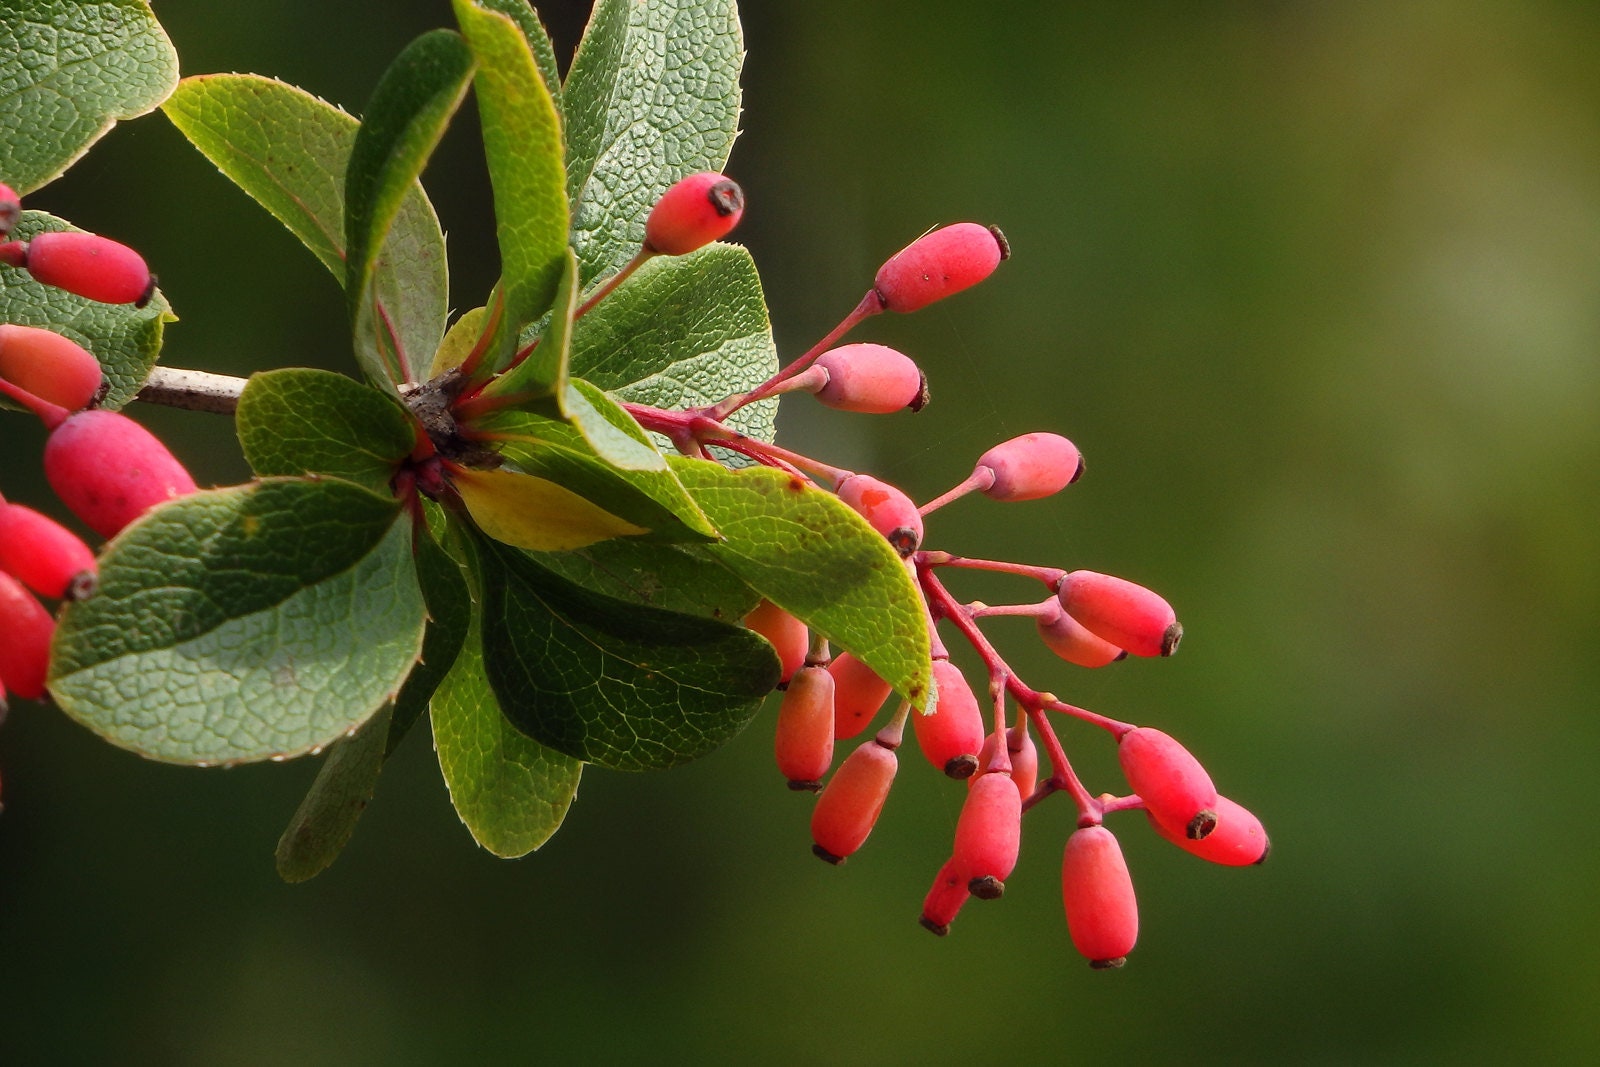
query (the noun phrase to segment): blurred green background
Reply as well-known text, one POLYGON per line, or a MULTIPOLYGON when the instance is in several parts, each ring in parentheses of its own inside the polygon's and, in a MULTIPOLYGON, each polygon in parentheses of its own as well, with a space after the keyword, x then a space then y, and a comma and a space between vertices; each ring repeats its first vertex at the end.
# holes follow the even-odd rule
MULTIPOLYGON (((1057 863, 1071 820, 1064 801, 1036 809, 1005 900, 970 906, 942 942, 916 926, 921 897, 947 848, 962 792, 911 756, 871 845, 839 870, 808 855, 808 800, 788 793, 770 766, 770 711, 722 753, 674 773, 590 773, 564 830, 537 855, 508 864, 477 850, 451 810, 424 732, 407 740, 344 858, 310 885, 277 882, 272 845, 316 769, 309 762, 206 772, 153 765, 104 745, 54 711, 18 701, 0 738, 0 1060, 7 1063, 342 1064, 489 1062, 970 1062, 1579 1063, 1600 1059, 1600 851, 1593 804, 1600 754, 1594 612, 1600 592, 1600 6, 1557 2, 961 3, 942 0, 752 0, 747 6, 746 128, 731 165, 752 203, 739 233, 761 264, 782 349, 798 353, 856 301, 879 261, 932 224, 968 218, 1003 224, 1017 253, 986 285, 909 318, 874 321, 856 336, 902 346, 928 371, 935 402, 919 416, 854 417, 786 400, 779 428, 791 446, 887 476, 923 499, 956 482, 988 444, 1036 428, 1068 433, 1087 453, 1089 476, 1058 498, 1019 506, 964 500, 929 523, 934 547, 1129 575, 1167 594, 1188 628, 1180 656, 1084 673, 1041 652, 1025 624, 993 627, 1029 681, 1079 703, 1178 734, 1274 834, 1272 862, 1242 871, 1208 867, 1118 819, 1142 901, 1142 942, 1124 971, 1092 974, 1070 947, 1060 913, 1057 863)), ((233 373, 297 363, 349 369, 337 288, 310 256, 154 116, 125 125, 31 203, 142 248, 179 312, 165 361, 233 373)), ((244 69, 281 76, 357 112, 387 61, 413 35, 450 19, 444 0, 159 2, 187 73, 244 69)), ((469 106, 426 178, 450 233, 458 307, 476 305, 496 274, 469 106)), ((141 409, 209 483, 245 477, 226 422, 211 416, 141 409)), ((39 503, 37 427, 5 418, 5 493, 39 503)), ((1102 734, 1063 729, 1093 788, 1116 789, 1113 753, 1102 734)), ((544 6, 559 40, 575 41, 586 4, 544 6)), ((964 581, 959 592, 997 602, 1036 595, 1032 587, 964 581)))

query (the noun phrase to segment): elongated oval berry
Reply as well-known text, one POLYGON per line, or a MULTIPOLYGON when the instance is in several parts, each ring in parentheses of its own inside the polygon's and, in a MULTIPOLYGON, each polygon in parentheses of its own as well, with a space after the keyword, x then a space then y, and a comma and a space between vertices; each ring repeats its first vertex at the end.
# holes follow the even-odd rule
POLYGON ((800 668, 792 678, 780 704, 775 737, 775 756, 778 768, 786 778, 791 789, 817 791, 832 762, 835 741, 834 678, 825 667, 808 665, 800 668))
POLYGON ((141 256, 131 248, 105 237, 80 231, 55 231, 36 234, 27 245, 24 266, 36 281, 96 301, 106 303, 144 305, 154 291, 156 282, 141 256))
POLYGON ((680 179, 665 192, 651 210, 646 223, 645 247, 652 252, 673 256, 686 254, 719 239, 732 230, 741 218, 745 202, 741 186, 720 173, 701 172, 680 179))
POLYGON ((1064 851, 1062 871, 1063 902, 1070 936, 1077 950, 1089 960, 1092 967, 1102 969, 1121 967, 1136 943, 1138 928, 1137 906, 1132 882, 1120 846, 1113 834, 1102 825, 1079 828, 1069 838, 1064 851))
POLYGON ((48 329, 12 324, 0 324, 0 377, 41 399, 70 411, 80 410, 88 405, 99 391, 103 378, 101 365, 94 355, 67 337, 48 329))
POLYGON ((885 537, 901 556, 908 557, 921 545, 925 526, 916 506, 901 490, 869 475, 853 474, 839 482, 836 492, 841 501, 863 516, 872 527, 885 537))
POLYGON ((1017 725, 1007 732, 1008 748, 1012 766, 1012 778, 1024 802, 1034 791, 1037 784, 1039 768, 1038 749, 1026 725, 1017 725))
POLYGON ((991 483, 980 491, 992 499, 1003 501, 1021 501, 1041 498, 1058 492, 1076 480, 1082 474, 1083 464, 1080 452, 1070 440, 1055 433, 1035 432, 1017 437, 992 447, 977 459, 975 470, 989 469, 993 476, 991 483))
POLYGON ((859 849, 869 835, 881 812, 897 769, 897 757, 893 750, 873 739, 859 746, 848 756, 822 790, 813 813, 811 824, 814 854, 830 863, 839 864, 859 849))
POLYGON ((8 573, 0 572, 0 663, 0 678, 5 690, 27 699, 36 700, 43 696, 49 663, 49 648, 55 625, 54 619, 37 598, 8 573))
POLYGON ((958 873, 967 880, 969 891, 981 899, 996 899, 1004 892, 1004 880, 1009 877, 1017 862, 1020 846, 1021 796, 1016 784, 1007 773, 989 772, 976 777, 967 795, 957 824, 953 857, 958 873))
POLYGON ((19 220, 22 208, 19 195, 8 185, 0 182, 0 237, 7 235, 19 220))
POLYGON ((1254 814, 1230 799, 1219 794, 1214 802, 1216 827, 1201 840, 1192 840, 1180 829, 1174 829, 1158 819, 1147 809, 1146 813, 1151 825, 1160 836, 1199 857, 1217 864, 1231 866, 1259 865, 1266 860, 1270 846, 1268 837, 1260 821, 1254 814))
POLYGON ((83 522, 108 539, 147 510, 170 499, 196 491, 196 485, 186 469, 154 435, 133 420, 117 412, 90 409, 67 418, 51 433, 43 453, 46 478, 62 502, 83 522))
POLYGON ((1047 601, 1045 613, 1034 617, 1041 638, 1048 648, 1064 661, 1088 668, 1096 668, 1126 658, 1126 651, 1097 636, 1061 608, 1059 601, 1047 601))
POLYGON ((26 506, 0 501, 0 569, 12 575, 41 595, 59 599, 69 595, 80 596, 92 589, 97 567, 94 555, 81 539, 51 518, 26 506))
POLYGON ((745 626, 762 636, 773 648, 781 664, 780 685, 787 683, 795 672, 804 663, 809 647, 809 633, 805 624, 764 598, 743 620, 745 626))
POLYGON ((859 735, 873 720, 892 691, 891 685, 860 661, 848 653, 841 653, 832 660, 827 669, 834 679, 835 738, 848 739, 859 735))
POLYGON ((1077 570, 1065 576, 1058 587, 1057 597, 1064 610, 1093 633, 1106 641, 1135 655, 1151 657, 1171 655, 1177 648, 1183 632, 1170 605, 1153 591, 1122 578, 1086 570, 1077 570))
POLYGON ((1215 828, 1217 794, 1212 780, 1199 761, 1170 735, 1151 727, 1138 727, 1122 735, 1118 744, 1119 762, 1132 789, 1142 800, 1153 818, 1193 840, 1201 840, 1215 828))
POLYGON ((825 381, 820 381, 814 394, 821 403, 832 408, 860 413, 887 414, 906 409, 919 412, 929 399, 926 377, 910 358, 889 347, 871 343, 855 343, 834 348, 819 356, 814 365, 825 372, 825 381))
POLYGON ((982 710, 976 696, 960 670, 947 659, 935 659, 932 664, 932 673, 938 695, 928 713, 912 715, 913 730, 920 750, 932 765, 952 778, 967 779, 979 770, 979 754, 983 747, 985 735, 982 710))
POLYGON ((975 222, 959 222, 924 234, 894 254, 880 267, 872 285, 884 307, 891 311, 913 311, 977 284, 992 274, 1001 261, 1011 255, 1011 247, 997 227, 979 225, 975 222))
POLYGON ((942 865, 924 901, 920 924, 936 935, 942 937, 947 935, 951 924, 966 901, 971 895, 966 880, 959 875, 953 858, 942 865))

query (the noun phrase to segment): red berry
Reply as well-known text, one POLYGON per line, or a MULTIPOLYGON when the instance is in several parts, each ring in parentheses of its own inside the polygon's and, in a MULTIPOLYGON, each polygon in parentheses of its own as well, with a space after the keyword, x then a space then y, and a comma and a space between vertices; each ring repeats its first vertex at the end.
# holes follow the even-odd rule
POLYGON ((787 778, 791 789, 817 791, 832 762, 835 738, 834 677, 822 666, 806 665, 796 672, 782 698, 776 727, 775 754, 778 769, 787 778))
POLYGON ((893 750, 872 739, 855 749, 844 761, 821 792, 812 819, 813 852, 827 862, 838 864, 858 850, 867 838, 881 812, 897 768, 897 757, 893 750))
POLYGON ((1217 821, 1216 808, 1217 794, 1212 780, 1199 761, 1172 737, 1154 728, 1140 727, 1123 734, 1118 743, 1118 757, 1125 775, 1134 792, 1141 798, 1152 817, 1174 831, 1194 840, 1201 840, 1213 830, 1217 821))
MULTIPOLYGON (((1022 800, 1026 800, 1036 789, 1039 767, 1038 750, 1026 726, 1016 726, 1003 732, 1007 745, 1012 778, 1022 800)), ((998 737, 994 732, 986 736, 979 758, 980 767, 992 767, 998 737)), ((968 779, 969 788, 977 779, 968 779)))
POLYGON ((953 857, 958 873, 967 880, 969 891, 982 899, 996 899, 1003 893, 1005 880, 1016 865, 1020 846, 1021 794, 1009 774, 990 772, 979 775, 970 788, 957 824, 953 857))
POLYGON ((1149 821, 1159 835, 1200 858, 1222 865, 1234 866, 1255 865, 1265 862, 1270 846, 1269 839, 1259 819, 1246 809, 1224 796, 1218 795, 1213 803, 1216 816, 1216 827, 1201 840, 1192 840, 1181 830, 1170 827, 1147 810, 1149 821))
POLYGON ((868 667, 848 653, 840 653, 827 667, 835 682, 834 696, 835 734, 836 739, 854 738, 872 722, 893 688, 868 667))
POLYGON ((865 518, 872 527, 885 537, 904 558, 920 547, 924 531, 923 519, 914 503, 902 491, 887 483, 865 474, 855 474, 841 480, 835 491, 841 500, 865 518))
POLYGON ((1058 587, 1057 597, 1064 610, 1100 638, 1135 655, 1146 656, 1167 656, 1176 651, 1183 632, 1170 605, 1156 593, 1125 579, 1080 569, 1065 576, 1058 587))
POLYGON ((759 634, 772 646, 781 664, 780 685, 787 683, 806 658, 810 641, 807 627, 796 618, 764 598, 743 620, 745 626, 759 634))
POLYGON ((1052 495, 1078 479, 1083 469, 1082 457, 1075 445, 1065 437, 1049 432, 1035 432, 1020 436, 994 446, 979 457, 974 469, 987 469, 994 475, 991 483, 980 491, 991 498, 1003 501, 1024 501, 1052 495))
POLYGON ((948 934, 950 925, 970 895, 966 879, 958 874, 955 862, 952 858, 942 865, 929 892, 925 898, 920 923, 940 938, 948 934))
POLYGON ((5 689, 26 699, 38 699, 44 694, 49 662, 49 648, 55 625, 53 618, 36 597, 8 573, 0 572, 0 663, 0 681, 5 689))
POLYGON ((700 172, 679 180, 664 193, 652 209, 646 223, 645 247, 652 252, 673 256, 687 254, 726 235, 739 222, 744 206, 744 195, 737 183, 716 172, 700 172))
POLYGON ((856 343, 835 348, 820 355, 814 365, 824 373, 817 375, 818 388, 814 392, 820 402, 832 408, 860 413, 887 414, 906 409, 919 412, 929 399, 926 377, 910 358, 891 348, 873 343, 856 343))
POLYGON ((122 414, 106 410, 91 410, 72 415, 51 433, 44 452, 45 476, 60 499, 80 519, 102 536, 110 538, 147 510, 170 499, 196 491, 196 486, 188 471, 152 433, 122 414))
POLYGON ((25 267, 35 280, 98 302, 144 306, 154 291, 156 282, 141 256, 132 249, 108 238, 80 231, 56 231, 37 234, 26 247, 25 267))
POLYGON ((921 751, 932 765, 954 779, 967 779, 980 769, 979 754, 983 746, 985 734, 982 710, 976 697, 960 670, 946 659, 935 659, 931 666, 937 692, 935 700, 927 713, 912 715, 913 731, 921 751))
POLYGON ((101 365, 94 355, 70 339, 51 330, 13 324, 0 324, 0 377, 41 399, 70 411, 80 410, 88 405, 98 393, 103 379, 101 365))
POLYGON ((959 223, 930 231, 884 262, 875 278, 874 287, 882 306, 891 311, 910 312, 976 284, 986 278, 1009 253, 1009 247, 999 229, 972 223, 959 223))
POLYGON ((1126 654, 1124 650, 1097 636, 1060 608, 1059 601, 1046 601, 1046 613, 1034 617, 1041 639, 1060 658, 1083 667, 1096 668, 1125 658, 1126 654))
POLYGON ((1136 942, 1138 930, 1137 906, 1132 883, 1120 846, 1113 834, 1101 825, 1080 828, 1070 836, 1064 851, 1062 871, 1063 901, 1070 935, 1076 949, 1090 961, 1092 968, 1101 969, 1120 967, 1136 942))
POLYGON ((0 501, 0 569, 17 578, 41 595, 58 599, 69 595, 82 596, 92 588, 97 567, 94 555, 81 539, 51 518, 23 505, 0 501))
POLYGON ((20 197, 9 185, 0 182, 0 238, 9 233, 19 219, 22 211, 20 197))

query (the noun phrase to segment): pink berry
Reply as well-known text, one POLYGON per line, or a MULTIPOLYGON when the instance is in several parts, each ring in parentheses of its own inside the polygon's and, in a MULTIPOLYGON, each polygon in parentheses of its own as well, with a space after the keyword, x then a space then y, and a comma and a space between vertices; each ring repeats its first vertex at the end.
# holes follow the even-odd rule
POLYGON ((930 231, 884 262, 875 277, 874 288, 883 307, 895 312, 910 312, 976 284, 991 274, 1000 261, 1009 256, 1009 246, 998 229, 973 223, 959 223, 930 231))
POLYGON ((935 659, 931 666, 937 692, 936 699, 927 714, 914 714, 912 718, 913 730, 920 750, 932 765, 954 779, 968 779, 979 769, 979 755, 984 742, 984 726, 982 710, 976 696, 960 670, 946 659, 935 659))
POLYGON ((122 414, 106 410, 89 410, 69 417, 50 434, 44 453, 45 476, 60 499, 82 521, 105 538, 112 537, 147 510, 170 499, 194 492, 197 487, 185 468, 152 433, 122 414))
POLYGON ((81 539, 51 518, 26 506, 0 501, 0 569, 19 579, 40 595, 53 598, 85 595, 93 586, 97 567, 94 555, 81 539))
POLYGON ((796 672, 782 698, 776 727, 775 756, 778 768, 788 781, 791 789, 817 791, 832 762, 835 738, 834 677, 822 666, 806 665, 796 672))
POLYGON ((143 306, 154 292, 156 281, 140 255, 129 247, 102 236, 79 231, 56 231, 37 234, 27 245, 24 266, 37 281, 98 302, 143 306))
POLYGON ((655 204, 646 222, 645 248, 652 252, 673 256, 687 254, 726 235, 739 222, 744 206, 744 194, 737 183, 716 172, 700 172, 681 179, 668 189, 655 204))
POLYGON ((1270 845, 1268 837, 1259 819, 1245 808, 1226 797, 1219 794, 1214 802, 1216 827, 1201 840, 1192 840, 1181 830, 1170 827, 1147 810, 1147 815, 1152 826, 1159 835, 1189 852, 1213 863, 1231 866, 1258 865, 1266 860, 1270 845))
POLYGON ((1039 767, 1039 760, 1037 747, 1026 725, 1018 725, 1007 732, 1008 746, 1012 767, 1012 778, 1024 802, 1033 793, 1037 783, 1039 767))
POLYGON ((809 632, 804 623, 767 600, 763 600, 743 620, 745 626, 759 634, 772 646, 781 664, 780 685, 787 683, 806 658, 809 647, 809 632))
POLYGON ((51 330, 14 324, 0 324, 0 377, 39 398, 69 411, 76 411, 88 406, 100 390, 103 378, 101 365, 94 355, 70 339, 51 330))
POLYGON ((872 738, 855 749, 844 761, 823 789, 813 813, 811 825, 815 854, 830 863, 838 864, 858 850, 869 835, 881 812, 897 769, 897 757, 892 749, 872 738))
POLYGON ((952 858, 942 865, 925 899, 920 919, 921 925, 936 935, 942 937, 948 934, 950 925, 970 895, 966 880, 958 874, 955 862, 952 858))
POLYGON ((1076 949, 1089 960, 1092 967, 1102 969, 1120 967, 1135 944, 1138 931, 1137 906, 1133 886, 1120 846, 1113 834, 1101 825, 1080 828, 1069 837, 1064 851, 1062 871, 1063 902, 1070 935, 1076 949))
POLYGON ((979 775, 970 788, 957 823, 953 858, 958 873, 967 880, 969 891, 981 899, 996 899, 1003 893, 1005 880, 1016 866, 1020 846, 1021 796, 1016 784, 1007 773, 990 772, 979 775))
POLYGON ((20 196, 8 185, 0 182, 0 238, 9 233, 19 219, 22 210, 20 196))
POLYGON ((1212 780, 1199 761, 1171 736, 1154 728, 1138 727, 1122 735, 1118 744, 1119 762, 1132 789, 1143 801, 1147 810, 1155 820, 1193 840, 1203 840, 1215 827, 1217 794, 1212 780))
POLYGON ((820 402, 832 408, 860 413, 887 414, 906 409, 919 412, 929 399, 926 377, 910 358, 892 348, 872 343, 855 343, 832 349, 818 357, 814 366, 821 369, 815 395, 820 402))
POLYGON ((916 506, 904 492, 889 484, 865 474, 853 474, 839 482, 835 492, 842 501, 864 517, 871 526, 886 538, 901 556, 907 557, 920 546, 924 531, 923 519, 916 506))
POLYGON ((1045 613, 1034 617, 1041 638, 1048 648, 1064 661, 1088 668, 1100 667, 1127 657, 1124 650, 1097 636, 1060 608, 1059 600, 1045 601, 1045 613))
POLYGON ((0 572, 0 636, 0 681, 5 689, 26 699, 37 700, 44 694, 49 662, 49 648, 55 625, 53 618, 36 597, 8 573, 0 572))
POLYGON ((1064 610, 1093 633, 1111 644, 1140 656, 1167 656, 1176 651, 1183 632, 1170 605, 1157 594, 1146 588, 1121 578, 1080 569, 1065 576, 1058 587, 1057 597, 1064 610))
POLYGON ((1049 432, 1035 432, 1020 436, 994 446, 979 457, 974 470, 989 470, 994 478, 981 492, 993 499, 1004 501, 1025 501, 1052 495, 1078 479, 1083 469, 1082 457, 1075 445, 1065 437, 1049 432))
POLYGON ((848 653, 841 653, 832 660, 827 669, 834 679, 835 738, 848 739, 859 735, 873 720, 892 690, 891 686, 863 663, 848 653))

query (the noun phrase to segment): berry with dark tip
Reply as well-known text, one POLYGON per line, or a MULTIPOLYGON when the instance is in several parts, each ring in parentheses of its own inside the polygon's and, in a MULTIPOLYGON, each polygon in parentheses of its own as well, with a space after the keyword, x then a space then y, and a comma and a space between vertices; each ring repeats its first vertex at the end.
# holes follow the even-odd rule
POLYGON ((1118 743, 1119 761, 1131 788, 1143 801, 1152 818, 1192 840, 1201 840, 1215 828, 1217 793, 1211 778, 1196 758, 1168 734, 1150 727, 1138 727, 1123 734, 1118 743))
POLYGON ((806 665, 796 672, 782 698, 777 721, 774 750, 778 768, 788 781, 791 789, 817 791, 832 762, 835 741, 834 678, 824 666, 806 665))
POLYGON ((145 305, 154 292, 156 281, 141 256, 131 248, 105 237, 81 231, 55 231, 36 234, 26 245, 22 265, 36 281, 101 303, 145 305))
POLYGON ((897 312, 911 312, 974 285, 988 277, 1000 262, 1009 256, 1009 246, 998 229, 973 223, 958 223, 930 231, 887 260, 875 275, 874 289, 883 308, 897 312))
POLYGON ((1035 432, 1022 435, 992 447, 976 460, 975 472, 988 470, 993 480, 979 490, 992 499, 1003 501, 1022 501, 1036 499, 1055 494, 1079 478, 1083 469, 1082 455, 1069 439, 1055 433, 1035 432))
POLYGON ((928 401, 927 379, 912 360, 895 349, 872 343, 857 343, 838 347, 823 353, 807 373, 813 378, 816 388, 812 390, 819 402, 836 409, 869 414, 888 414, 903 410, 919 411, 928 401))
POLYGON ((983 746, 985 734, 982 710, 976 696, 960 670, 947 659, 935 659, 932 664, 932 674, 936 688, 936 697, 927 713, 912 715, 911 721, 919 749, 932 765, 952 778, 967 779, 980 769, 979 754, 983 746))
POLYGON ((893 688, 869 667, 848 653, 841 653, 832 660, 827 669, 834 679, 835 739, 848 739, 859 735, 873 720, 893 688))
POLYGON ((94 400, 103 382, 102 368, 95 356, 72 340, 51 330, 15 324, 0 324, 0 377, 36 397, 69 411, 82 410, 94 400))
POLYGON ((45 445, 44 460, 45 476, 60 499, 85 524, 108 539, 152 507, 195 491, 197 486, 185 468, 152 433, 125 415, 107 410, 88 410, 71 416, 54 429, 45 445))
POLYGON ((1270 847, 1270 841, 1260 821, 1254 814, 1225 796, 1218 795, 1213 804, 1216 820, 1214 829, 1202 839, 1194 840, 1158 819, 1148 809, 1146 813, 1152 826, 1159 835, 1198 857, 1220 865, 1233 866, 1259 865, 1266 860, 1270 847))
POLYGON ((894 750, 872 738, 856 748, 845 760, 827 783, 818 799, 811 822, 814 854, 830 863, 839 864, 859 849, 869 835, 881 812, 897 769, 897 758, 894 750))
POLYGON ((1063 903, 1070 936, 1076 949, 1097 969, 1121 967, 1137 941, 1138 926, 1137 904, 1131 879, 1119 844, 1111 832, 1099 824, 1078 829, 1070 836, 1064 851, 1062 870, 1063 903))
POLYGON ((872 527, 885 537, 901 556, 908 556, 920 546, 924 532, 923 519, 916 506, 904 492, 886 482, 865 474, 854 474, 840 481, 836 490, 841 501, 863 516, 872 527))
POLYGON ((0 569, 17 578, 40 595, 56 599, 83 596, 93 588, 97 567, 93 553, 77 535, 44 514, 23 505, 0 501, 0 569))
POLYGON ((1087 570, 1079 570, 1066 574, 1057 588, 1058 601, 1067 613, 1100 638, 1135 655, 1149 657, 1170 655, 1176 651, 1183 632, 1171 606, 1155 592, 1125 579, 1087 570))
POLYGON ((996 899, 1004 892, 1004 880, 1009 877, 1017 862, 1020 847, 1021 795, 1009 773, 989 772, 981 775, 972 783, 957 823, 953 859, 958 873, 967 881, 970 892, 981 899, 996 899))
POLYGON ((738 224, 745 204, 744 195, 739 185, 719 173, 701 172, 684 177, 670 187, 655 204, 646 221, 645 248, 651 252, 673 256, 687 254, 723 237, 738 224))
POLYGON ((44 694, 49 662, 49 648, 55 625, 53 617, 33 594, 8 573, 0 572, 0 664, 0 681, 4 690, 29 700, 37 700, 44 694))

